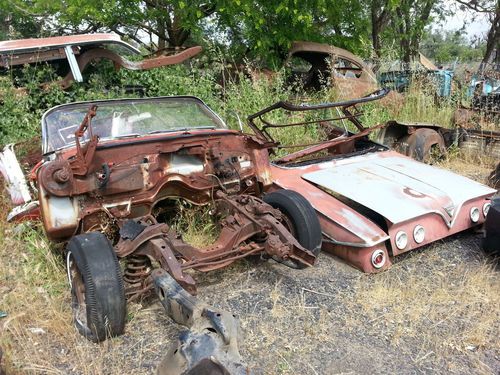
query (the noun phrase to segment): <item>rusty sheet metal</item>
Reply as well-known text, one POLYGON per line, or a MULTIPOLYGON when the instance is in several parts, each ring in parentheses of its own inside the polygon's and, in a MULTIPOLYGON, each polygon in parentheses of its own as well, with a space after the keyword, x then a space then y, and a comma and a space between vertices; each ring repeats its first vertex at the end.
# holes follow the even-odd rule
POLYGON ((341 48, 326 44, 319 43, 315 42, 301 41, 296 41, 292 43, 292 46, 289 51, 289 57, 290 57, 298 53, 308 53, 306 52, 315 53, 321 53, 339 57, 355 62, 358 65, 362 67, 364 72, 362 76, 362 79, 376 83, 376 77, 372 70, 368 68, 362 59, 349 51, 341 48))
POLYGON ((448 226, 452 226, 462 205, 472 199, 483 196, 488 196, 496 193, 493 189, 451 172, 421 163, 402 156, 394 152, 386 152, 359 156, 328 165, 321 165, 319 171, 303 174, 303 178, 325 189, 335 192, 380 214, 393 224, 404 222, 431 213, 437 213, 448 226))
POLYGON ((229 312, 214 308, 197 299, 183 290, 170 275, 163 270, 159 269, 152 272, 156 292, 168 315, 176 322, 187 327, 189 331, 183 331, 162 360, 157 370, 157 375, 199 375, 203 374, 218 375, 248 375, 253 373, 249 367, 243 363, 239 350, 239 341, 241 337, 240 326, 238 318, 229 312))
MULTIPOLYGON (((75 78, 73 73, 77 74, 82 71, 93 61, 104 59, 112 61, 118 69, 122 67, 131 70, 147 70, 169 65, 178 64, 200 53, 203 49, 198 46, 192 47, 185 50, 177 51, 174 55, 162 56, 145 59, 141 61, 129 61, 106 47, 110 45, 120 47, 135 55, 140 55, 140 51, 126 42, 122 41, 118 35, 112 34, 84 34, 78 35, 44 38, 0 41, 0 67, 8 68, 12 66, 65 59, 70 59, 65 48, 72 52, 71 58, 76 58, 75 66, 78 65, 78 70, 70 71, 62 80, 55 82, 64 89, 70 87, 75 78)), ((23 87, 17 90, 23 93, 23 87)))
POLYGON ((292 58, 300 58, 312 65, 308 73, 296 72, 296 77, 301 81, 305 88, 311 88, 317 90, 326 84, 331 84, 335 89, 340 97, 345 98, 350 98, 359 97, 378 88, 376 77, 372 70, 364 63, 362 59, 348 51, 343 49, 325 44, 310 42, 294 42, 289 52, 286 64, 290 64, 292 58))

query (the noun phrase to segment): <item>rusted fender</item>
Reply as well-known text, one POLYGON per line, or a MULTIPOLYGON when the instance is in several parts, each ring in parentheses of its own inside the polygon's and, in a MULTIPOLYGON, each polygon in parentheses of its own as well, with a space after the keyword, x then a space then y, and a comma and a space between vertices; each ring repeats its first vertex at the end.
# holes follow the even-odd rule
POLYGON ((163 269, 156 269, 152 274, 156 292, 168 315, 176 322, 189 328, 189 330, 181 332, 176 343, 174 343, 160 363, 157 369, 157 375, 243 375, 252 374, 249 368, 242 362, 238 347, 238 342, 240 335, 240 328, 238 319, 231 313, 213 308, 200 301, 185 290, 163 269))
POLYGON ((441 132, 442 128, 438 125, 434 124, 413 123, 411 124, 399 123, 395 121, 389 121, 383 129, 378 133, 376 141, 389 147, 405 155, 420 161, 428 162, 435 151, 438 154, 434 156, 441 156, 446 154, 446 142, 441 132))

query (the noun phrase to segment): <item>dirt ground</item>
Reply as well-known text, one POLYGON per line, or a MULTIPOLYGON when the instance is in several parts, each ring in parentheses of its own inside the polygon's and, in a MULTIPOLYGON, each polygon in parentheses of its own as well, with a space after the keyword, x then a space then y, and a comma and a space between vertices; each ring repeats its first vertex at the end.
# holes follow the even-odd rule
MULTIPOLYGON (((241 261, 226 269, 205 274, 197 274, 199 298, 217 307, 231 311, 239 316, 243 333, 240 350, 245 361, 256 373, 273 374, 360 374, 405 373, 500 374, 500 280, 498 266, 484 256, 480 248, 481 233, 466 232, 396 258, 391 269, 379 275, 366 275, 328 254, 321 254, 315 267, 303 270, 294 270, 269 260, 249 259, 241 261)), ((129 303, 129 319, 124 336, 95 345, 79 337, 70 323, 69 293, 66 289, 62 262, 47 245, 43 237, 24 232, 15 227, 3 225, 0 252, 0 310, 8 313, 7 317, 0 320, 0 342, 6 358, 8 373, 73 374, 151 374, 165 352, 183 328, 172 323, 158 302, 144 306, 129 303), (33 265, 25 242, 40 250, 40 269, 33 265)), ((476 164, 450 163, 445 166, 477 179, 482 180, 489 170, 476 164)))

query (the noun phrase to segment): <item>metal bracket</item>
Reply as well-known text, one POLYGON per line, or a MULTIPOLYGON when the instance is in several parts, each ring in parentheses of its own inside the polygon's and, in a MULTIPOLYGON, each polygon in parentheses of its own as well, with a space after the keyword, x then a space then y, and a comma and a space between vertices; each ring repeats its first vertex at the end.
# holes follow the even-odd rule
POLYGON ((74 80, 78 82, 83 82, 83 78, 71 45, 68 45, 64 47, 65 52, 74 80))

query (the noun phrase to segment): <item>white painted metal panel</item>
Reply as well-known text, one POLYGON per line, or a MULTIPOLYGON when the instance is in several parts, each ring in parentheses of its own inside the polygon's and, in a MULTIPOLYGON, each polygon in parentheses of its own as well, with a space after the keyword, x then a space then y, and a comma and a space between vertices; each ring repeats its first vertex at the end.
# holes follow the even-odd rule
POLYGON ((449 171, 424 164, 402 156, 382 157, 378 153, 357 157, 353 163, 338 163, 322 170, 304 174, 302 178, 327 190, 341 195, 366 207, 380 214, 393 223, 399 223, 433 212, 438 213, 450 225, 463 203, 472 199, 494 194, 495 190, 449 171))

